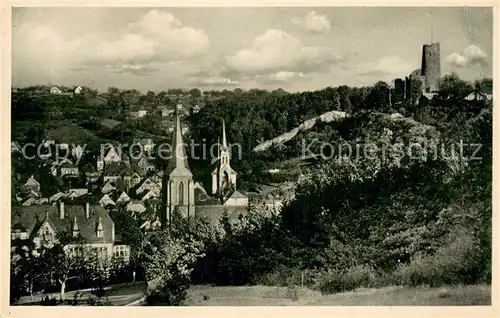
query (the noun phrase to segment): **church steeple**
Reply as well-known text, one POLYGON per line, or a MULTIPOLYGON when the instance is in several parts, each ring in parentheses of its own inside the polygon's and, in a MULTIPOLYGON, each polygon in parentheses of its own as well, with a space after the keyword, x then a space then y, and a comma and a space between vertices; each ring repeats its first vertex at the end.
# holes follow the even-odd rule
POLYGON ((223 138, 222 144, 223 150, 226 150, 227 148, 227 141, 226 137, 225 122, 223 118, 223 134, 222 138, 223 138))
POLYGON ((177 111, 176 117, 176 121, 172 143, 172 151, 170 163, 169 168, 171 174, 177 175, 192 176, 192 174, 189 168, 187 157, 184 145, 182 133, 182 129, 178 112, 177 111))
POLYGON ((166 189, 164 193, 165 215, 165 224, 170 224, 172 213, 177 209, 183 216, 194 216, 195 211, 194 200, 194 186, 191 172, 189 166, 182 134, 182 129, 178 111, 177 110, 174 134, 172 140, 172 151, 168 169, 165 174, 165 181, 164 185, 166 189))
POLYGON ((235 186, 236 182, 236 177, 237 173, 230 167, 230 155, 228 146, 224 118, 222 121, 222 143, 221 147, 219 151, 219 161, 217 167, 212 172, 212 194, 221 193, 231 189, 235 186))

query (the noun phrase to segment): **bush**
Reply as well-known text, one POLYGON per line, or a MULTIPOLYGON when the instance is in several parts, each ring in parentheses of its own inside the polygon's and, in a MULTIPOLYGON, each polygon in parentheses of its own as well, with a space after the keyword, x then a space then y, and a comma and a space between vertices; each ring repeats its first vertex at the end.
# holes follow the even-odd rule
POLYGON ((424 285, 437 286, 445 284, 457 284, 461 283, 466 284, 476 283, 481 279, 484 274, 481 270, 480 250, 477 241, 472 234, 468 233, 464 228, 454 230, 448 236, 444 245, 431 255, 418 254, 414 256, 409 264, 401 265, 394 273, 395 280, 401 285, 410 286, 424 285))
POLYGON ((350 268, 345 271, 332 271, 324 273, 322 277, 318 280, 318 284, 317 288, 324 294, 329 294, 333 293, 353 290, 362 287, 378 287, 384 284, 388 284, 390 283, 383 280, 383 276, 370 267, 365 265, 359 265, 350 268))
POLYGON ((315 276, 319 274, 315 271, 309 270, 302 270, 297 268, 293 268, 282 266, 272 272, 266 274, 261 277, 257 282, 257 284, 269 286, 305 286, 312 287, 315 283, 315 276))

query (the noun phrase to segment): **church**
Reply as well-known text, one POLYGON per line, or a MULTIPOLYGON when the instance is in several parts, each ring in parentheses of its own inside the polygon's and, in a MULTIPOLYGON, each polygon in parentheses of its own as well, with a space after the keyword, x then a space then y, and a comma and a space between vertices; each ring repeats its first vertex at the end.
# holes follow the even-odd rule
POLYGON ((172 151, 170 160, 164 174, 163 187, 163 202, 165 209, 164 224, 170 223, 173 212, 177 210, 183 217, 204 217, 212 224, 216 223, 226 210, 231 220, 236 220, 247 213, 249 202, 248 197, 236 190, 237 173, 230 165, 230 153, 227 140, 224 120, 222 127, 222 145, 218 148, 217 161, 212 165, 211 182, 211 190, 210 195, 200 183, 195 181, 189 166, 182 131, 180 116, 176 113, 176 121, 171 146, 172 151))

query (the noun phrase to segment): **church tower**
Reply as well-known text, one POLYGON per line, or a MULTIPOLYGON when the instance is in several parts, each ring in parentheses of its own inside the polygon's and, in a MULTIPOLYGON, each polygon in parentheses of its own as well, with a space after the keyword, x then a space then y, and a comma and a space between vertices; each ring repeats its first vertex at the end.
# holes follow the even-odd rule
POLYGON ((217 193, 221 195, 225 192, 234 189, 236 185, 236 179, 237 173, 230 166, 230 155, 226 137, 225 124, 223 119, 222 128, 222 145, 219 152, 219 160, 216 167, 212 172, 212 195, 217 193))
POLYGON ((171 220, 172 214, 176 209, 185 217, 194 217, 195 212, 193 175, 189 167, 183 140, 179 115, 177 112, 176 117, 176 124, 172 141, 172 151, 169 165, 165 174, 164 187, 167 191, 164 191, 164 202, 166 211, 165 218, 166 224, 169 224, 171 220))

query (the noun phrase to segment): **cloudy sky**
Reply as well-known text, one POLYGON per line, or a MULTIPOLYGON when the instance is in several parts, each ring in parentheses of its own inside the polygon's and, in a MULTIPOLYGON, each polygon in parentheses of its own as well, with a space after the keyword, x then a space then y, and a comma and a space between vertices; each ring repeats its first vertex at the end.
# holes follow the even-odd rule
POLYGON ((440 42, 442 74, 456 72, 463 78, 472 80, 481 76, 492 76, 492 10, 483 8, 362 8, 318 7, 314 8, 71 8, 13 8, 12 51, 12 78, 14 86, 41 84, 86 85, 104 91, 110 86, 158 91, 170 88, 233 89, 237 87, 274 89, 280 87, 289 91, 321 89, 327 86, 348 85, 356 86, 372 84, 379 80, 390 81, 396 77, 404 76, 420 67, 422 44, 431 42, 431 28, 434 41, 440 42))

